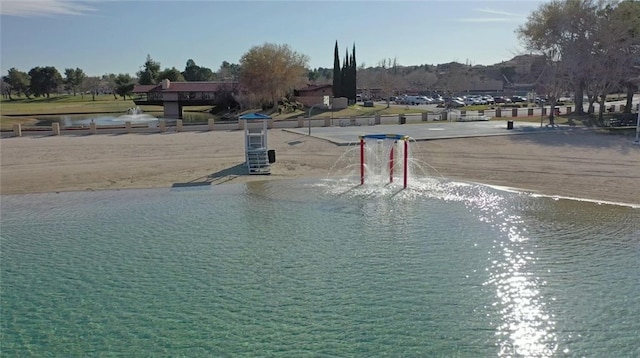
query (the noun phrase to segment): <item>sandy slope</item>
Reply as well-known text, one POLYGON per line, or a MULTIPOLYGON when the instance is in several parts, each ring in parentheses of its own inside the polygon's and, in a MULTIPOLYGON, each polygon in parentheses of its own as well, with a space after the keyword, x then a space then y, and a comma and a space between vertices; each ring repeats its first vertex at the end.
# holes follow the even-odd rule
MULTIPOLYGON (((269 131, 269 149, 276 149, 277 159, 270 176, 247 176, 244 169, 244 135, 242 131, 186 132, 181 133, 3 138, 0 142, 1 157, 0 168, 0 194, 7 194, 80 190, 165 187, 178 183, 209 181, 215 184, 257 180, 304 177, 326 177, 347 148, 337 146, 322 140, 274 129, 269 131)), ((486 137, 425 141, 412 144, 413 155, 431 166, 431 174, 490 184, 516 187, 548 194, 636 204, 640 204, 640 146, 634 145, 629 137, 593 133, 588 131, 559 131, 540 134, 486 137)))

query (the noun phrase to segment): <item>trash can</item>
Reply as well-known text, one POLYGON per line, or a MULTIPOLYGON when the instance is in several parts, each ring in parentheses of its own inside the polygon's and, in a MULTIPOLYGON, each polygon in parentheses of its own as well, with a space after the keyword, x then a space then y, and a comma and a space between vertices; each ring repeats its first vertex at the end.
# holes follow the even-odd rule
POLYGON ((507 128, 508 130, 512 130, 513 128, 513 120, 508 120, 507 123, 507 128))
POLYGON ((275 150, 269 150, 267 151, 268 157, 268 162, 271 164, 276 162, 276 157, 275 150))
POLYGON ((406 116, 402 115, 400 115, 399 118, 399 124, 406 124, 406 116))

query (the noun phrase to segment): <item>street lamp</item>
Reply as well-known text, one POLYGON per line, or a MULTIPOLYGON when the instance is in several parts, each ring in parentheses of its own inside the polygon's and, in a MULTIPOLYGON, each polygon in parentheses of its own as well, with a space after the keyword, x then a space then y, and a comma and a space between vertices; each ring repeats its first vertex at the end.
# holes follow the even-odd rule
POLYGON ((540 106, 541 115, 540 124, 540 128, 544 127, 543 126, 544 116, 544 102, 541 97, 539 99, 536 92, 534 92, 534 102, 535 104, 535 100, 538 99, 540 106))
POLYGON ((311 136, 311 115, 313 108, 321 106, 324 106, 324 104, 314 104, 316 105, 312 105, 310 109, 309 108, 308 121, 309 121, 308 126, 308 135, 311 136))
POLYGON ((634 144, 640 145, 640 103, 638 106, 638 113, 636 127, 636 135, 635 139, 634 144))

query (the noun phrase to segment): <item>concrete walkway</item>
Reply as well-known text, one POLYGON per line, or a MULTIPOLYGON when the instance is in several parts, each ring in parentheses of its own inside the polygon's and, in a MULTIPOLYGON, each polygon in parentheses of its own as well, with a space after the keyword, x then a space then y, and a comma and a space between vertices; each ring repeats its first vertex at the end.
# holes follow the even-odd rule
MULTIPOLYGON (((540 123, 513 121, 513 129, 507 129, 508 120, 492 120, 490 121, 466 122, 426 122, 414 124, 405 124, 369 125, 338 127, 311 127, 311 136, 329 141, 338 145, 349 145, 358 142, 361 135, 374 134, 392 134, 407 135, 417 141, 484 136, 509 135, 538 133, 561 130, 568 130, 573 128, 565 125, 551 128, 544 125, 540 128, 540 123)), ((309 135, 309 128, 284 128, 283 130, 302 135, 309 135)))

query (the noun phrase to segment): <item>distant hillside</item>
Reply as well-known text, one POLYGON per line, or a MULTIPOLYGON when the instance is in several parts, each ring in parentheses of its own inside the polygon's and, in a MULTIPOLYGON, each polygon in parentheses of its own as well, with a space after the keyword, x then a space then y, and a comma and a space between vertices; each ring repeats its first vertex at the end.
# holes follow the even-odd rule
MULTIPOLYGON (((389 86, 401 91, 409 91, 418 92, 427 90, 438 91, 448 88, 457 91, 467 91, 478 90, 495 91, 499 87, 504 90, 519 90, 531 88, 540 75, 543 67, 543 58, 538 55, 519 55, 507 61, 488 66, 463 64, 456 62, 434 65, 422 64, 424 65, 403 66, 399 65, 391 68, 374 67, 362 68, 358 69, 358 88, 375 88, 389 86)), ((317 83, 330 83, 330 78, 319 78, 317 83)))

